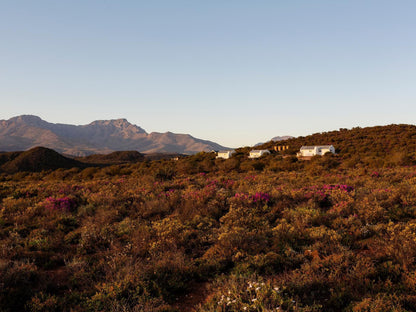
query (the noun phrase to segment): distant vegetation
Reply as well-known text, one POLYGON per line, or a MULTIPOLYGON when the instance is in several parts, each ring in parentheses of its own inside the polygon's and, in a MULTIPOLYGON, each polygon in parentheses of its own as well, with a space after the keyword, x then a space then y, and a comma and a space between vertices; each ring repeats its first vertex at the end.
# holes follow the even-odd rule
POLYGON ((298 311, 416 311, 416 127, 403 124, 329 132, 280 142, 267 142, 259 148, 271 148, 276 145, 289 145, 289 150, 273 153, 257 160, 247 159, 250 148, 240 148, 230 160, 215 159, 215 153, 202 153, 177 159, 149 160, 134 152, 73 160, 43 149, 22 153, 0 154, 0 290, 0 311, 298 311), (300 161, 294 156, 301 145, 333 144, 339 153, 300 161), (21 161, 27 157, 36 161, 21 161), (45 162, 53 167, 42 167, 45 162))
POLYGON ((102 164, 118 164, 135 162, 144 160, 144 155, 136 151, 119 151, 106 154, 96 154, 88 156, 82 157, 77 157, 76 159, 83 163, 102 164))

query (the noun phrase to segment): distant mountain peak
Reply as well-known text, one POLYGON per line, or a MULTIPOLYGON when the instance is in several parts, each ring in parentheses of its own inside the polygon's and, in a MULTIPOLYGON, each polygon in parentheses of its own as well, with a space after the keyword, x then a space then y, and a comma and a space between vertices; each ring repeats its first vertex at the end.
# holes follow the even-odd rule
POLYGON ((291 136, 277 136, 275 137, 274 137, 270 140, 273 141, 280 141, 287 140, 295 137, 291 136))
POLYGON ((10 119, 8 120, 11 122, 25 123, 33 125, 40 125, 46 122, 39 117, 34 115, 19 115, 21 116, 17 116, 10 119))
POLYGON ((34 120, 43 120, 38 116, 29 114, 25 114, 23 115, 17 116, 11 119, 18 119, 27 121, 34 120))
POLYGON ((119 119, 101 120, 97 120, 90 123, 88 126, 112 127, 119 129, 128 129, 135 132, 136 133, 146 133, 146 131, 142 128, 129 122, 126 118, 121 118, 119 119))
MULTIPOLYGON (((276 142, 282 141, 294 138, 293 136, 277 136, 275 137, 274 137, 269 141, 276 142)), ((261 142, 254 145, 255 146, 259 146, 264 144, 264 142, 261 142)))
POLYGON ((110 125, 108 124, 117 125, 127 125, 125 124, 131 125, 131 124, 127 119, 123 118, 119 118, 119 119, 100 120, 96 120, 90 123, 91 124, 99 124, 110 125))

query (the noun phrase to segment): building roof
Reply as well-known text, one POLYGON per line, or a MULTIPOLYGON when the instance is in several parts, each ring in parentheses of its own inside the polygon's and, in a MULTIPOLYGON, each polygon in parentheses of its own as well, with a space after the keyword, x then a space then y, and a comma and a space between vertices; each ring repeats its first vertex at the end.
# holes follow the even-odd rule
POLYGON ((303 146, 299 149, 302 150, 306 150, 318 148, 330 148, 334 146, 332 145, 317 145, 315 146, 303 146))
POLYGON ((269 150, 251 150, 250 153, 254 153, 265 152, 265 151, 269 152, 269 150))

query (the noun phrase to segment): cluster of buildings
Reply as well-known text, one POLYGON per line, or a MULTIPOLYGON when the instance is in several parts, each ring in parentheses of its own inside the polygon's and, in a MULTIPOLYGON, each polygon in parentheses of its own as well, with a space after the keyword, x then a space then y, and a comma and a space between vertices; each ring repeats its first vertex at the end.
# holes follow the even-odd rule
MULTIPOLYGON (((333 145, 319 145, 315 146, 302 146, 297 154, 298 157, 307 157, 318 156, 316 155, 322 156, 326 154, 326 153, 330 153, 335 154, 335 149, 333 145)), ((249 154, 248 158, 253 159, 259 158, 265 155, 270 154, 270 150, 266 150, 251 150, 249 154)), ((217 158, 228 159, 232 157, 236 153, 235 150, 230 150, 224 151, 217 152, 217 158)), ((274 149, 276 151, 283 151, 289 149, 289 146, 275 146, 274 149)))
POLYGON ((326 154, 326 153, 330 153, 335 154, 335 149, 333 145, 323 145, 321 146, 302 146, 297 154, 298 157, 317 156, 317 155, 322 156, 326 154))
MULTIPOLYGON (((270 151, 268 150, 254 150, 250 151, 248 158, 254 159, 255 158, 259 158, 265 155, 270 154, 270 151)), ((217 156, 216 158, 228 159, 230 158, 236 153, 235 150, 230 150, 228 151, 223 151, 217 152, 217 156)))

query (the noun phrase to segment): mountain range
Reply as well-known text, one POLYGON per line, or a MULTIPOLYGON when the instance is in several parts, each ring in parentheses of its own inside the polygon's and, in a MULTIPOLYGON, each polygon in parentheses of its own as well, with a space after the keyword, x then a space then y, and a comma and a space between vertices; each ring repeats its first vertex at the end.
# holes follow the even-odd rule
POLYGON ((148 133, 140 127, 129 122, 125 119, 98 120, 86 125, 57 124, 48 122, 35 115, 22 115, 5 120, 0 120, 0 151, 22 151, 38 146, 50 148, 60 153, 75 156, 84 156, 94 154, 105 154, 117 151, 135 150, 144 153, 170 153, 193 154, 201 151, 220 150, 227 148, 214 142, 198 139, 188 134, 176 134, 171 132, 161 133, 156 132, 148 133))

